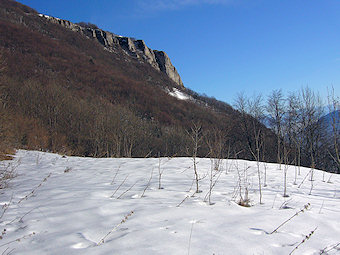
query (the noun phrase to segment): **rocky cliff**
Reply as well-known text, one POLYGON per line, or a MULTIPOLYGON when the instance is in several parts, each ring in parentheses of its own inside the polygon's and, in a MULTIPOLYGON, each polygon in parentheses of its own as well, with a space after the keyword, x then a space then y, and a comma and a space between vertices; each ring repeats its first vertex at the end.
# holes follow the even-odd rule
POLYGON ((147 46, 143 40, 137 40, 129 37, 125 37, 93 27, 88 27, 73 23, 69 21, 56 18, 41 14, 39 16, 48 20, 53 23, 59 24, 73 31, 81 33, 88 38, 94 38, 107 49, 110 51, 115 51, 119 47, 127 54, 132 57, 144 61, 149 64, 155 69, 159 71, 164 73, 179 86, 184 87, 182 80, 176 69, 172 64, 169 57, 165 52, 161 51, 153 50, 147 47, 147 46))

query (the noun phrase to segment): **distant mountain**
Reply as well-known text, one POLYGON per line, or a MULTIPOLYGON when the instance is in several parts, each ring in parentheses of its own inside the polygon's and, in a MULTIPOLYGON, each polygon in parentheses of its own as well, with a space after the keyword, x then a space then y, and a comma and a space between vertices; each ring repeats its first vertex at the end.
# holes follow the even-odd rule
POLYGON ((330 134, 331 134, 335 131, 333 131, 333 126, 335 123, 335 128, 340 135, 340 110, 336 110, 338 111, 334 111, 324 116, 319 120, 321 123, 324 131, 325 131, 330 134))
MULTIPOLYGON (((254 142, 248 139, 240 128, 243 121, 240 114, 229 105, 212 98, 205 97, 185 88, 176 69, 165 52, 152 50, 141 40, 121 36, 99 29, 95 25, 83 22, 77 24, 40 14, 31 8, 11 0, 1 0, 0 5, 0 118, 0 149, 6 146, 62 152, 70 154, 103 157, 139 157, 163 155, 187 156, 192 153, 191 127, 195 124, 201 125, 204 138, 200 139, 199 156, 208 156, 212 145, 220 137, 223 144, 223 154, 237 155, 244 158, 252 158, 247 147, 254 142)), ((275 137, 271 131, 262 126, 266 139, 266 160, 275 160, 275 137)))

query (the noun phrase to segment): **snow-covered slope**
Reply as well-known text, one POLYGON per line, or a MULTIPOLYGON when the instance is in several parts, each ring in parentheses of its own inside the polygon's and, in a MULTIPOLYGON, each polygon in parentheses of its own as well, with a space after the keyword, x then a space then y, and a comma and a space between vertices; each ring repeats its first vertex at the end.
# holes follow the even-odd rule
MULTIPOLYGON (((313 230, 317 228, 310 238, 300 245, 294 254, 319 254, 323 248, 330 250, 327 254, 336 254, 337 249, 332 246, 340 242, 340 224, 338 219, 340 214, 340 177, 318 171, 314 171, 314 181, 310 183, 308 175, 309 169, 301 167, 301 175, 297 175, 297 185, 293 185, 295 170, 293 166, 288 168, 287 192, 289 197, 283 197, 283 172, 274 164, 267 164, 267 187, 262 187, 263 197, 263 204, 259 204, 258 181, 256 163, 240 160, 223 160, 219 172, 213 171, 215 181, 219 177, 211 197, 212 206, 203 200, 209 190, 211 162, 209 159, 199 159, 198 167, 201 177, 207 176, 200 181, 202 192, 191 197, 194 191, 192 162, 191 158, 133 159, 102 159, 71 157, 64 158, 55 154, 19 150, 14 161, 1 163, 1 170, 10 164, 17 174, 6 189, 1 190, 0 202, 3 207, 0 212, 0 224, 1 230, 0 253, 6 254, 13 250, 12 254, 188 254, 289 254, 313 230), (248 186, 252 207, 238 206, 240 185, 243 193, 248 186), (281 227, 276 233, 270 234, 274 229, 301 209, 310 202, 310 209, 300 213, 281 227), (158 189, 159 163, 162 174, 161 185, 162 189, 158 189), (103 238, 104 242, 97 246, 103 238), (152 171, 153 175, 148 185, 152 171), (311 183, 313 187, 310 195, 311 183)), ((261 163, 262 177, 263 182, 265 165, 261 163)))

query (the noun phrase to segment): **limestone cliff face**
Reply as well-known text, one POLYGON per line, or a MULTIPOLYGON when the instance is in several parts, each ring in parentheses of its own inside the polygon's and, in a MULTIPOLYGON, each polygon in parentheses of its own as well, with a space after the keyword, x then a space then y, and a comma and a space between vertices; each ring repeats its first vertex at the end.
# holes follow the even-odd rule
POLYGON ((164 51, 160 51, 154 50, 154 55, 156 56, 156 60, 159 65, 161 71, 167 74, 169 77, 170 78, 178 84, 182 86, 183 86, 183 84, 181 78, 176 69, 172 64, 169 57, 168 56, 164 51))
POLYGON ((169 57, 165 52, 161 51, 153 50, 147 47, 147 46, 143 40, 137 40, 129 37, 125 37, 117 35, 116 34, 98 29, 80 26, 69 21, 40 14, 41 17, 47 19, 51 22, 61 25, 73 31, 78 32, 89 38, 93 38, 95 39, 106 48, 113 51, 119 47, 130 56, 138 59, 144 61, 149 64, 155 69, 166 74, 166 75, 178 85, 184 87, 182 80, 176 69, 172 64, 169 57))

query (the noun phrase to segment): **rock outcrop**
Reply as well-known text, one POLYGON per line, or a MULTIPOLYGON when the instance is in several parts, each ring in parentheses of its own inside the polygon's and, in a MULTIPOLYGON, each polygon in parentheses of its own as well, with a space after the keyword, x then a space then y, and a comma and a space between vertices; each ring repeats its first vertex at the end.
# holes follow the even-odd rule
POLYGON ((169 57, 168 56, 164 51, 160 51, 154 50, 154 55, 156 56, 156 60, 159 65, 161 71, 165 73, 169 76, 169 78, 176 82, 178 84, 182 86, 183 86, 183 84, 181 78, 178 73, 176 69, 172 64, 169 57))
POLYGON ((59 24, 73 31, 81 33, 86 37, 95 39, 106 48, 113 51, 119 47, 130 56, 138 59, 144 61, 149 64, 155 69, 159 71, 164 73, 179 86, 184 87, 182 80, 176 69, 172 64, 167 54, 163 51, 160 51, 149 49, 143 40, 138 40, 128 37, 119 36, 119 35, 96 28, 87 27, 76 24, 69 21, 56 18, 41 14, 39 14, 40 17, 45 18, 54 23, 59 24))

